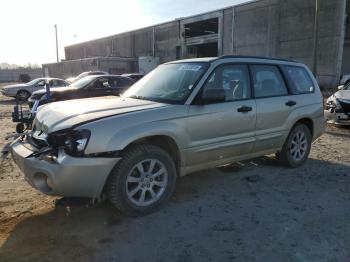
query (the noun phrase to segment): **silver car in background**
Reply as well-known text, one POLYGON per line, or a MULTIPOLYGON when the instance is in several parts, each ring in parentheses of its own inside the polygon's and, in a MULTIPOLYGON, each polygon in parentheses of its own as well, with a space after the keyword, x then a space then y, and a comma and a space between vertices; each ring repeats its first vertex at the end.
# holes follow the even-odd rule
POLYGON ((339 125, 345 125, 349 126, 350 124, 350 82, 348 85, 344 86, 340 86, 338 87, 338 91, 328 98, 326 102, 325 115, 329 123, 339 125))
POLYGON ((27 83, 23 83, 10 85, 0 88, 0 91, 4 96, 13 97, 21 101, 25 101, 30 97, 32 93, 38 90, 45 88, 45 83, 48 82, 50 87, 62 87, 67 86, 70 84, 69 83, 62 79, 54 78, 37 78, 27 83))
POLYGON ((161 65, 132 86, 121 98, 105 98, 74 100, 49 104, 38 109, 33 131, 13 142, 11 149, 13 158, 25 175, 26 180, 35 188, 48 195, 73 196, 99 198, 105 194, 113 205, 126 214, 134 216, 146 214, 158 209, 168 200, 174 189, 177 178, 193 172, 238 161, 275 153, 282 164, 291 167, 298 167, 305 162, 309 154, 312 142, 324 132, 323 98, 316 81, 309 69, 305 65, 292 61, 264 58, 227 56, 218 58, 203 58, 175 61, 161 65))

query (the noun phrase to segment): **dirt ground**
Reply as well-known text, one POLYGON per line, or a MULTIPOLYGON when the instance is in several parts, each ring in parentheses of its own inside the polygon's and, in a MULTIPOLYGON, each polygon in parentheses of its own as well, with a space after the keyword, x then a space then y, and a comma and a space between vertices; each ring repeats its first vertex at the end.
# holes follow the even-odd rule
MULTIPOLYGON (((276 160, 271 156, 233 164, 224 168, 207 170, 179 179, 176 191, 170 202, 159 212, 140 218, 127 218, 122 216, 106 202, 93 204, 88 200, 50 197, 44 195, 33 189, 24 181, 23 176, 10 158, 2 159, 0 166, 0 261, 214 261, 350 261, 350 128, 328 127, 326 133, 313 145, 310 157, 305 165, 296 169, 290 169, 279 166, 276 160)), ((0 96, 0 148, 6 143, 5 138, 6 133, 14 132, 14 125, 9 118, 14 101, 0 96)))

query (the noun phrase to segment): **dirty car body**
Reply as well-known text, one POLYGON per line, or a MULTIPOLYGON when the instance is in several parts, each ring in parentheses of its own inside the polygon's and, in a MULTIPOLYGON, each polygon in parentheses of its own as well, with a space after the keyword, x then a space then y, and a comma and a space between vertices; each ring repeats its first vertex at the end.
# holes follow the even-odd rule
POLYGON ((310 128, 311 139, 314 140, 323 133, 325 126, 322 97, 316 81, 306 66, 297 62, 271 59, 240 57, 224 57, 222 58, 207 58, 176 61, 162 65, 140 80, 120 98, 104 98, 75 100, 53 103, 39 109, 34 124, 33 131, 13 142, 11 151, 14 159, 31 185, 42 192, 52 195, 71 196, 79 196, 99 198, 104 191, 110 175, 123 163, 125 154, 131 148, 139 144, 151 143, 169 152, 179 177, 192 172, 281 151, 293 127, 299 123, 310 128), (293 81, 293 74, 306 74, 307 88, 300 91, 293 81), (277 80, 283 83, 283 88, 277 84, 277 80))
POLYGON ((339 91, 338 91, 331 96, 327 99, 325 111, 325 115, 329 123, 335 124, 338 125, 350 125, 350 84, 346 85, 348 86, 342 86, 339 91))

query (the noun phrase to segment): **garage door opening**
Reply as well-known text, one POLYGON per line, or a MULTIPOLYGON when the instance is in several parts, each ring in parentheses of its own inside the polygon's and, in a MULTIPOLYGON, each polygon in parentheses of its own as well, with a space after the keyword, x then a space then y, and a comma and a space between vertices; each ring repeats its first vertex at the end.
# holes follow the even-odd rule
POLYGON ((214 57, 218 56, 218 43, 216 42, 212 43, 209 43, 196 45, 192 45, 187 47, 187 54, 189 58, 209 57, 214 57))
POLYGON ((344 44, 343 54, 342 67, 342 74, 345 75, 350 74, 350 58, 349 60, 350 54, 350 0, 347 0, 346 3, 346 16, 347 14, 346 21, 345 35, 344 44))
POLYGON ((199 37, 197 36, 213 35, 218 34, 218 18, 210 18, 212 19, 203 20, 191 23, 186 24, 185 26, 184 37, 186 38, 199 37))

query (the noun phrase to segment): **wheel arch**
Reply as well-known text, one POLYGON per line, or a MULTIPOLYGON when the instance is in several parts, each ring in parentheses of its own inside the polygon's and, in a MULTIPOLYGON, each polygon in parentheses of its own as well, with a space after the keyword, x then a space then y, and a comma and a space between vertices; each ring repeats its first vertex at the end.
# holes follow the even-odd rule
POLYGON ((305 117, 303 118, 302 118, 295 122, 296 123, 292 126, 291 130, 293 130, 294 127, 298 124, 303 124, 307 126, 310 132, 312 138, 314 134, 314 124, 312 119, 310 118, 305 117))
POLYGON ((122 151, 129 150, 127 149, 137 144, 150 144, 161 148, 169 154, 172 159, 173 159, 176 167, 177 174, 178 176, 180 172, 181 160, 181 156, 179 148, 175 140, 171 137, 167 135, 153 135, 149 136, 146 136, 133 141, 128 144, 122 151))

